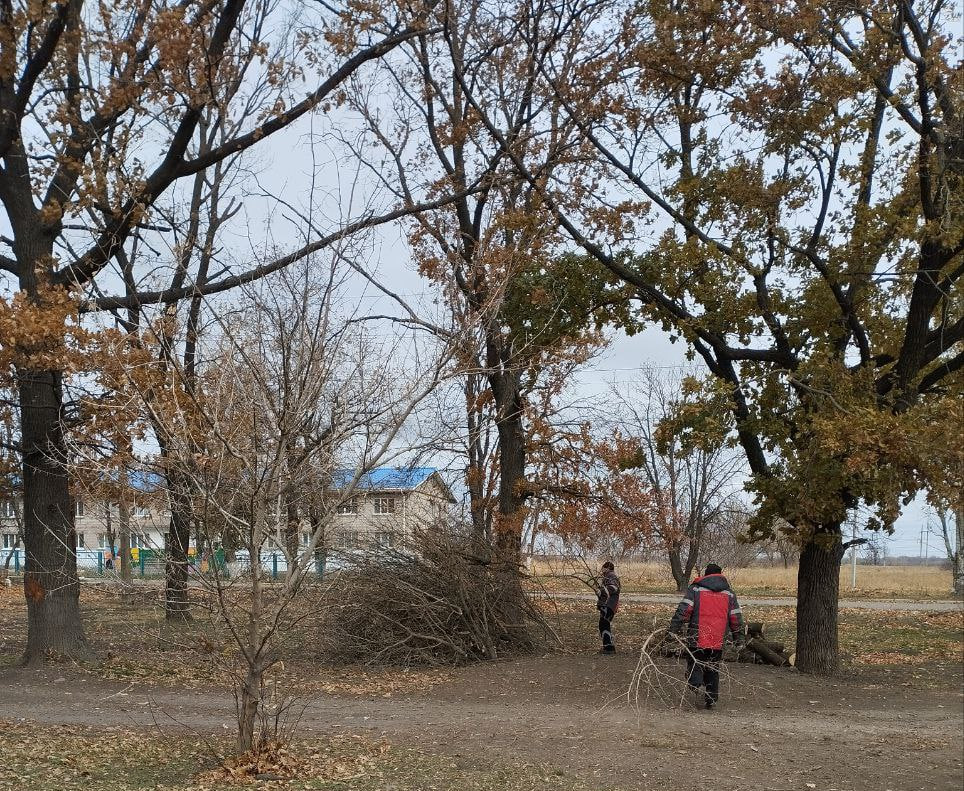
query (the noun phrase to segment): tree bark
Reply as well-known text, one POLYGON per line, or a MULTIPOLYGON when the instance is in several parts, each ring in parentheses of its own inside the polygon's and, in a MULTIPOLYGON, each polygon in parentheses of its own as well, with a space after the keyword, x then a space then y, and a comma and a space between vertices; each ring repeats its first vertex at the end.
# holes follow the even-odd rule
POLYGON ((9 567, 22 542, 24 533, 22 509, 15 498, 11 498, 14 511, 17 530, 13 546, 7 554, 5 558, 1 579, 6 580, 9 576, 9 567))
POLYGON ((117 546, 115 531, 113 524, 111 506, 110 502, 106 502, 104 513, 105 536, 110 555, 111 570, 117 567, 118 558, 115 551, 117 546))
MULTIPOLYGON (((120 556, 120 575, 124 590, 123 599, 125 603, 130 603, 132 599, 133 582, 132 577, 131 552, 130 508, 126 494, 122 494, 118 501, 119 518, 120 546, 119 552, 120 556)), ((124 484, 128 483, 125 476, 124 484)))
POLYGON ((789 659, 781 653, 776 651, 769 643, 761 638, 755 638, 747 642, 746 648, 759 656, 769 664, 776 666, 785 666, 789 664, 789 659))
POLYGON ((179 477, 169 470, 167 474, 171 515, 166 557, 165 616, 167 620, 176 621, 189 620, 191 616, 188 594, 188 551, 190 539, 191 517, 191 507, 185 495, 185 489, 179 477))
POLYGON ((953 590, 956 595, 964 595, 964 506, 958 506, 955 510, 955 530, 956 534, 955 545, 955 550, 952 555, 953 575, 953 590))
POLYGON ((22 531, 18 531, 13 546, 5 557, 2 575, 0 575, 0 579, 5 580, 9 577, 9 568, 15 554, 19 549, 22 538, 22 531))
POLYGON ((681 546, 680 542, 675 542, 669 547, 668 556, 671 572, 675 582, 678 593, 682 593, 688 588, 688 576, 684 577, 683 567, 680 555, 681 546))
POLYGON ((500 450, 500 481, 498 497, 498 521, 495 539, 496 547, 502 559, 507 562, 521 561, 522 523, 522 509, 525 499, 520 489, 525 473, 525 443, 521 412, 499 420, 497 425, 500 450))
POLYGON ((26 554, 24 588, 27 605, 27 645, 23 663, 31 665, 38 664, 51 654, 65 655, 75 659, 88 659, 92 653, 85 637, 79 604, 80 588, 76 565, 74 517, 65 464, 65 444, 61 420, 62 404, 62 374, 57 371, 20 371, 18 375, 23 453, 24 543, 26 554))
POLYGON ((250 663, 244 681, 241 686, 240 697, 238 704, 239 739, 238 744, 240 753, 251 752, 255 747, 255 730, 261 697, 262 672, 256 663, 250 663))
POLYGON ((495 527, 495 545, 501 560, 508 563, 521 564, 522 544, 522 510, 526 497, 522 489, 525 474, 526 456, 526 439, 523 421, 523 407, 520 389, 520 372, 506 366, 502 359, 507 353, 501 349, 497 336, 488 340, 488 361, 494 367, 501 363, 501 370, 489 374, 489 383, 495 400, 499 463, 498 515, 495 527))
POLYGON ((471 524, 473 537, 480 547, 490 548, 492 541, 492 519, 491 506, 486 485, 487 475, 487 456, 488 440, 484 441, 485 433, 481 402, 482 379, 478 374, 468 373, 465 379, 464 391, 466 408, 467 456, 466 483, 469 495, 471 524))
POLYGON ((764 623, 760 622, 748 622, 746 625, 746 633, 749 638, 762 637, 764 636, 764 623))
POLYGON ((796 639, 796 667, 803 672, 824 675, 835 674, 839 668, 838 623, 839 569, 843 551, 840 523, 820 526, 810 537, 801 552, 798 574, 796 639))
POLYGON ((244 680, 241 684, 239 695, 236 699, 238 722, 238 746, 242 753, 256 749, 255 732, 258 712, 261 703, 264 668, 262 653, 264 642, 262 632, 262 619, 264 615, 264 606, 260 564, 258 560, 262 540, 249 540, 247 547, 251 560, 252 558, 246 635, 242 638, 242 655, 247 666, 244 680))
POLYGON ((314 497, 309 499, 308 514, 308 520, 312 537, 318 537, 315 553, 315 557, 316 573, 319 578, 324 578, 327 561, 328 545, 328 537, 326 533, 325 527, 322 523, 319 511, 319 507, 314 497))
POLYGON ((684 593, 688 587, 696 564, 699 548, 699 541, 691 538, 686 542, 687 548, 687 554, 684 561, 682 557, 682 550, 683 542, 677 542, 672 545, 667 553, 670 564, 671 572, 677 587, 677 592, 684 593))

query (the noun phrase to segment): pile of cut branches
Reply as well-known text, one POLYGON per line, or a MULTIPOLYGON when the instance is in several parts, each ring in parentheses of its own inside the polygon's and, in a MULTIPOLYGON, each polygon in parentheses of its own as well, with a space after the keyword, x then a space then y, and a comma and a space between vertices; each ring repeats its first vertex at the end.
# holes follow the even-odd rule
POLYGON ((418 537, 412 544, 359 555, 333 585, 334 599, 327 607, 322 644, 328 656, 338 661, 415 666, 455 665, 529 652, 554 635, 540 612, 531 604, 524 591, 518 565, 494 561, 482 546, 462 537, 435 533, 418 537))

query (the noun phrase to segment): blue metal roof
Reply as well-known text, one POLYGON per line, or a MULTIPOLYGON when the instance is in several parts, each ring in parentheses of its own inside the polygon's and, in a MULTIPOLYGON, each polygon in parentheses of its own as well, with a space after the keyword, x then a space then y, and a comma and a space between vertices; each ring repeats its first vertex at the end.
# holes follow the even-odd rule
MULTIPOLYGON (((433 474, 437 472, 436 468, 420 467, 401 468, 384 467, 373 469, 361 476, 357 484, 356 489, 377 490, 413 490, 425 481, 433 474)), ((333 474, 332 483, 334 488, 339 489, 349 485, 355 474, 355 470, 338 470, 333 474)))
MULTIPOLYGON (((166 481, 162 475, 152 471, 129 469, 125 471, 128 482, 128 486, 132 489, 145 493, 152 493, 158 490, 166 487, 166 481)), ((117 482, 122 473, 117 470, 113 470, 100 476, 102 480, 106 479, 113 482, 117 482)))
POLYGON ((166 482, 163 476, 155 472, 147 471, 128 471, 128 477, 129 483, 132 488, 142 492, 148 493, 156 491, 166 486, 166 482))

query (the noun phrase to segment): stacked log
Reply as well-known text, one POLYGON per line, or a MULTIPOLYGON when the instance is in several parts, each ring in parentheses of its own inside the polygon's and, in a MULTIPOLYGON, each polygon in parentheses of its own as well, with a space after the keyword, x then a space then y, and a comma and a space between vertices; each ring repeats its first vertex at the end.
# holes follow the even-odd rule
POLYGON ((784 644, 766 639, 764 633, 764 624, 760 622, 748 622, 746 628, 746 635, 747 639, 744 648, 738 652, 737 661, 762 663, 778 666, 788 666, 792 664, 792 656, 787 656, 784 644))
MULTIPOLYGON (((746 626, 745 642, 737 646, 728 646, 724 651, 723 659, 727 662, 741 662, 763 664, 769 664, 782 667, 794 665, 795 654, 787 654, 785 645, 780 642, 768 640, 764 634, 764 624, 760 622, 749 622, 746 626)), ((661 648, 662 655, 669 656, 682 657, 686 650, 677 642, 663 644, 661 648)))

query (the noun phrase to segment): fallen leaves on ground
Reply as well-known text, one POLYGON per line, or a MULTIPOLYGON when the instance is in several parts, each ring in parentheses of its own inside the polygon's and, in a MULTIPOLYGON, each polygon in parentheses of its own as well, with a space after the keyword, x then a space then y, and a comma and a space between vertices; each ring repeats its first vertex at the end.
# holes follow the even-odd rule
POLYGON ((228 783, 258 783, 261 788, 269 788, 293 779, 347 782, 358 779, 371 772, 376 763, 384 759, 389 750, 387 743, 370 741, 359 737, 337 737, 320 746, 303 743, 288 746, 274 741, 260 749, 225 759, 219 767, 202 773, 196 779, 200 786, 216 786, 228 783))
POLYGON ((510 762, 503 756, 472 756, 393 746, 364 735, 343 735, 300 738, 287 745, 274 744, 260 753, 218 759, 216 755, 230 752, 232 744, 227 738, 188 736, 181 732, 83 726, 69 726, 0 720, 0 740, 5 751, 0 766, 0 788, 21 788, 39 791, 243 791, 254 788, 265 791, 429 791, 504 791, 586 791, 597 786, 575 778, 557 766, 521 761, 515 756, 510 762))

